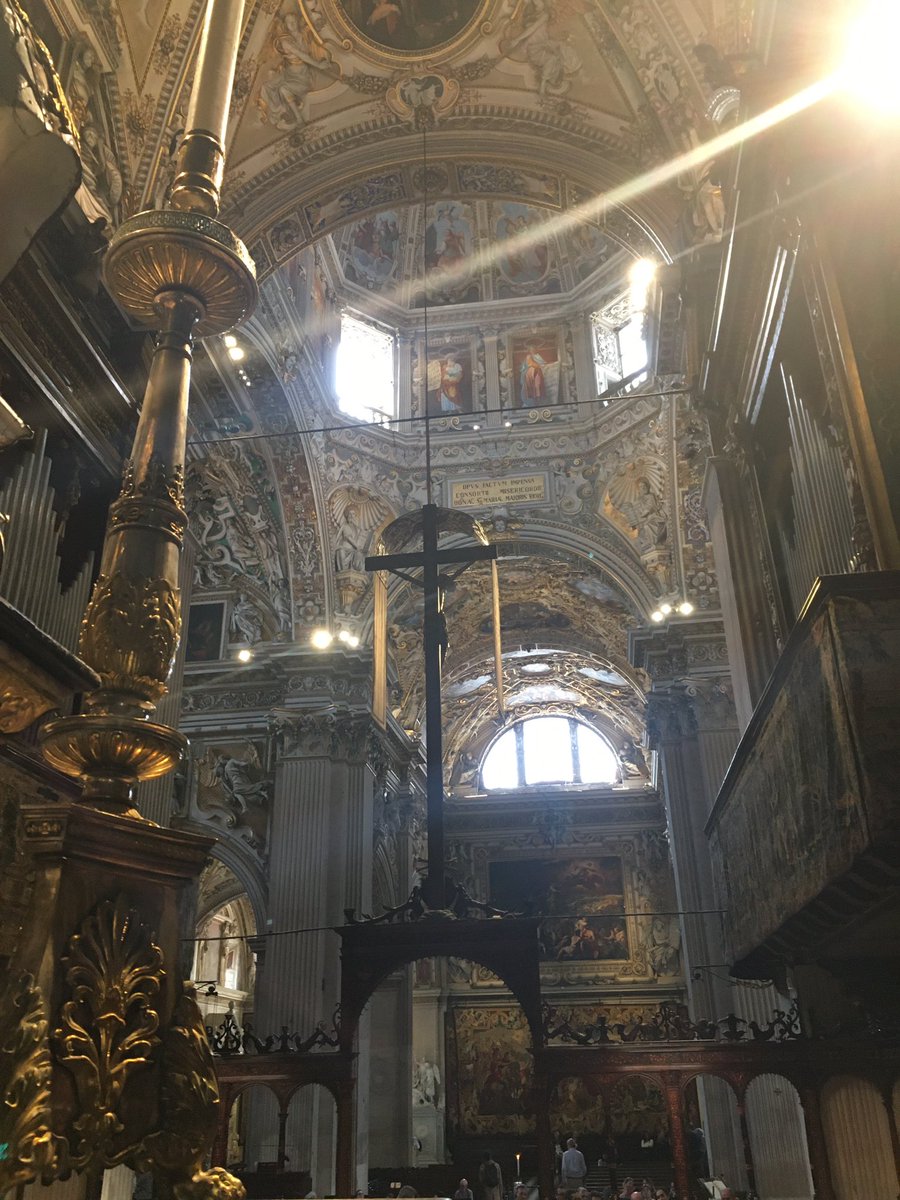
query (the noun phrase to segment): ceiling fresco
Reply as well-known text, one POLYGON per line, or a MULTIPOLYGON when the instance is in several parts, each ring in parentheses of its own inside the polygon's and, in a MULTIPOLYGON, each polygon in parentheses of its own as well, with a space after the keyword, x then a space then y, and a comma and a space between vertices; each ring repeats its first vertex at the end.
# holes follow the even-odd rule
POLYGON ((441 200, 429 205, 424 214, 420 205, 383 210, 353 222, 328 239, 324 251, 337 286, 343 288, 347 303, 364 302, 385 310, 422 310, 426 295, 430 307, 567 294, 586 284, 596 290, 607 276, 622 274, 623 257, 620 242, 598 226, 586 222, 563 231, 554 230, 546 210, 518 202, 441 200), (504 242, 527 231, 537 238, 528 248, 505 251, 504 242))
MULTIPOLYGON (((501 547, 505 687, 510 711, 592 711, 615 732, 640 735, 642 681, 628 666, 627 638, 664 596, 682 594, 707 613, 718 610, 718 596, 700 490, 707 432, 686 401, 653 381, 605 410, 596 405, 588 314, 624 289, 627 266, 638 256, 670 263, 687 244, 717 240, 700 170, 615 207, 602 204, 602 194, 714 135, 708 114, 717 86, 704 64, 746 52, 751 0, 247 0, 229 131, 223 217, 248 244, 262 281, 260 306, 240 336, 245 356, 238 373, 218 342, 197 353, 188 484, 195 549, 194 599, 222 609, 221 651, 307 644, 314 627, 341 624, 367 643, 371 630, 371 583, 358 565, 389 521, 425 502, 426 486, 419 420, 430 404, 428 378, 455 355, 468 371, 467 404, 434 422, 433 475, 442 504, 459 484, 531 477, 543 499, 472 508, 501 547), (356 426, 337 415, 330 377, 343 307, 371 312, 398 332, 398 406, 405 423, 390 429, 356 426), (546 387, 523 396, 523 361, 538 350, 546 368, 546 387), (427 298, 434 345, 422 343, 422 317, 427 298)), ((67 45, 60 72, 95 133, 80 202, 86 215, 114 225, 131 212, 164 200, 192 84, 202 0, 60 0, 53 10, 67 45)), ((492 632, 484 570, 472 568, 448 599, 447 721, 449 754, 488 734, 497 718, 492 679, 492 632)), ((416 729, 421 717, 421 639, 417 598, 401 584, 391 590, 392 704, 402 725, 416 729)))
MULTIPOLYGON (((409 176, 421 154, 421 131, 428 130, 429 158, 442 161, 447 187, 432 186, 432 194, 491 194, 526 203, 566 205, 570 186, 589 198, 711 135, 707 110, 715 90, 694 47, 712 46, 714 58, 740 55, 747 48, 750 0, 485 0, 248 0, 229 131, 225 214, 249 245, 293 212, 299 221, 302 242, 370 210, 373 190, 381 209, 421 192, 409 176), (505 180, 476 178, 486 165, 511 170, 505 180)), ((171 0, 166 4, 61 0, 54 14, 74 50, 63 64, 64 83, 85 66, 77 46, 92 48, 88 69, 102 86, 108 111, 104 134, 123 180, 122 215, 159 200, 171 179, 173 143, 184 126, 202 5, 198 0, 171 0)), ((670 245, 690 179, 635 201, 635 217, 662 242, 670 245)))

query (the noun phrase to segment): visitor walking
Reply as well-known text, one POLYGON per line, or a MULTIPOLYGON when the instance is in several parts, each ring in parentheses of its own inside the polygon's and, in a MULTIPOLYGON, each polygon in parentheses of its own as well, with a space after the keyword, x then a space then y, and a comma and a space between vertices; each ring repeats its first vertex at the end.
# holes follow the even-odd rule
POLYGON ((499 1163, 494 1159, 490 1151, 486 1151, 478 1170, 478 1178, 481 1194, 481 1200, 501 1200, 503 1188, 502 1173, 499 1163))
POLYGON ((567 1142, 567 1148, 563 1154, 561 1167, 562 1183, 568 1189, 577 1189, 583 1185, 587 1172, 585 1159, 574 1138, 569 1138, 567 1142))

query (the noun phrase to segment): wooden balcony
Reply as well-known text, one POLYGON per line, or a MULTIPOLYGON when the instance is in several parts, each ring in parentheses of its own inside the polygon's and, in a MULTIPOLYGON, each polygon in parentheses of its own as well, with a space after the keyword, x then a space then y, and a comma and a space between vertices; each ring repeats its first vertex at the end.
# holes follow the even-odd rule
POLYGON ((900 712, 900 571, 820 577, 807 601, 735 753, 706 826, 724 914, 726 945, 739 975, 771 976, 776 960, 884 958, 900 952, 900 712))

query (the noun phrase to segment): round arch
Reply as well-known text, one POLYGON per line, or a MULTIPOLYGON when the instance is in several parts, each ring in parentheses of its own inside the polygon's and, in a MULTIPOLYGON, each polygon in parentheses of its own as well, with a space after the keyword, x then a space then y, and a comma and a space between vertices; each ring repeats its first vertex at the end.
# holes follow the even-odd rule
POLYGON ((342 940, 341 1001, 341 1049, 348 1053, 353 1051, 360 1017, 378 987, 395 971, 424 958, 447 957, 464 958, 490 970, 502 980, 524 1012, 530 1031, 533 1050, 539 1051, 544 1041, 539 962, 538 919, 503 920, 455 919, 435 913, 431 919, 390 924, 377 919, 339 927, 338 932, 342 940))
MULTIPOLYGON (((565 227, 591 220, 603 223, 606 233, 632 254, 661 256, 667 263, 676 249, 668 232, 677 225, 678 212, 669 206, 659 188, 647 194, 631 186, 628 172, 598 151, 595 138, 578 147, 549 129, 535 132, 532 124, 517 137, 515 153, 510 152, 509 129, 499 121, 478 129, 478 152, 472 153, 472 134, 437 128, 432 134, 428 160, 432 170, 441 170, 448 180, 441 197, 463 200, 484 199, 485 192, 465 190, 459 183, 457 164, 479 161, 502 165, 523 178, 521 186, 489 193, 491 198, 512 200, 556 212, 565 227), (547 192, 537 193, 523 182, 539 160, 547 192), (612 194, 614 207, 608 206, 603 197, 612 194)), ((260 280, 325 234, 331 234, 366 215, 421 202, 421 138, 411 133, 380 140, 371 128, 356 144, 345 135, 345 153, 330 155, 317 163, 304 162, 302 171, 294 170, 296 154, 287 156, 261 174, 248 175, 246 183, 229 197, 229 206, 242 205, 245 193, 255 192, 254 205, 241 213, 240 229, 257 262, 260 280), (265 208, 259 202, 259 184, 265 180, 265 208), (278 227, 282 232, 274 244, 268 233, 278 227), (289 239, 282 235, 288 227, 293 233, 289 239)))
MULTIPOLYGON (((235 880, 230 887, 217 888, 210 900, 212 906, 205 909, 198 908, 197 920, 207 915, 216 907, 229 902, 242 893, 246 893, 251 906, 257 931, 265 929, 267 910, 267 889, 261 870, 237 845, 225 836, 217 837, 209 856, 226 866, 235 880)), ((179 827, 207 838, 211 835, 209 826, 183 820, 179 827)))

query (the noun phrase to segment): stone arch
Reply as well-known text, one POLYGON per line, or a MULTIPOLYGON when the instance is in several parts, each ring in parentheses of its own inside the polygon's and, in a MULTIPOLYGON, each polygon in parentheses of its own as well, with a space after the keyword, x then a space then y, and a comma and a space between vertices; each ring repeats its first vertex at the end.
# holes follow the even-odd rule
MULTIPOLYGON (((244 238, 256 258, 260 280, 323 235, 334 233, 361 217, 381 211, 422 203, 422 193, 415 181, 421 165, 421 139, 411 134, 380 141, 369 129, 366 141, 315 164, 305 163, 303 173, 291 169, 290 156, 265 173, 266 207, 255 206, 249 226, 246 213, 239 223, 244 238), (291 222, 297 231, 287 244, 272 245, 267 232, 291 222), (302 177, 304 189, 298 193, 297 178, 302 177)), ((473 201, 484 198, 484 192, 465 190, 451 177, 458 161, 488 161, 527 173, 540 160, 543 173, 557 185, 546 197, 516 186, 489 196, 541 207, 558 214, 564 226, 589 220, 602 221, 609 236, 634 255, 653 254, 671 262, 673 246, 657 231, 674 227, 673 215, 658 194, 627 196, 627 172, 596 156, 583 156, 549 131, 523 132, 517 140, 515 153, 510 154, 508 129, 478 130, 478 152, 473 154, 470 141, 440 129, 433 132, 428 156, 434 169, 443 169, 449 178, 441 198, 473 201), (603 197, 611 192, 614 206, 608 210, 603 197)), ((245 185, 257 189, 263 179, 258 175, 245 185)), ((241 203, 240 188, 229 201, 233 204, 241 203)))
MULTIPOLYGON (((223 899, 219 900, 219 890, 215 895, 216 904, 226 903, 242 892, 246 893, 252 908, 257 931, 265 929, 267 916, 267 891, 264 876, 258 863, 249 852, 227 836, 219 836, 210 852, 210 858, 222 863, 234 878, 231 888, 224 888, 221 892, 223 899)), ((209 836, 210 830, 208 826, 193 822, 181 822, 180 827, 205 837, 209 836)), ((198 918, 206 914, 198 908, 198 918)))

